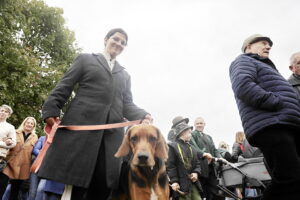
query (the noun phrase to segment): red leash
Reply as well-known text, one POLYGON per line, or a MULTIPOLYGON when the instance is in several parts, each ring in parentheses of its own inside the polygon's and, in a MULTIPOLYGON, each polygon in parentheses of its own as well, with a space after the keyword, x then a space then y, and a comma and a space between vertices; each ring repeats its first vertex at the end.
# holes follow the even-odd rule
POLYGON ((46 140, 43 146, 34 162, 31 167, 30 171, 34 173, 37 173, 39 169, 45 155, 52 142, 57 129, 60 128, 65 128, 65 129, 78 131, 83 130, 100 130, 118 128, 135 125, 140 124, 142 120, 137 120, 133 121, 128 121, 120 123, 109 124, 99 125, 77 125, 79 126, 73 125, 59 125, 60 121, 55 122, 52 127, 46 124, 44 128, 44 131, 46 135, 46 140))

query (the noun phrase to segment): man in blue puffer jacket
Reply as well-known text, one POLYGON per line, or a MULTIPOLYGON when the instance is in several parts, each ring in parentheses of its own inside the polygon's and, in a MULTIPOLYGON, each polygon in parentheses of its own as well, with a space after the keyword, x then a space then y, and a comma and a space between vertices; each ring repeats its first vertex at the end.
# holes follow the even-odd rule
POLYGON ((269 58, 269 53, 273 43, 269 37, 255 34, 245 40, 242 47, 243 54, 237 57, 232 63, 230 67, 230 76, 233 90, 246 136, 250 144, 260 148, 264 155, 272 180, 272 184, 264 191, 264 200, 273 200, 282 199, 286 200, 295 199, 300 199, 300 106, 297 100, 295 92, 292 87, 278 71, 273 63, 269 58))

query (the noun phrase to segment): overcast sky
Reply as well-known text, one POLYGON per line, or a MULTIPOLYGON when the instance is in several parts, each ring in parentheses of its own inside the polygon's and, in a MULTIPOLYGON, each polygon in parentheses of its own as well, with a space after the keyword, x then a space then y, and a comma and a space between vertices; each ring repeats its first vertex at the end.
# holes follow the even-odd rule
POLYGON ((235 132, 243 130, 231 87, 229 76, 229 65, 241 52, 241 46, 245 38, 252 34, 257 33, 268 35, 274 42, 270 57, 285 78, 290 75, 289 67, 289 59, 291 54, 300 50, 300 1, 296 0, 150 0, 46 0, 47 5, 63 8, 68 28, 75 32, 77 43, 87 53, 102 52, 104 47, 103 40, 105 35, 110 28, 121 27, 129 34, 128 46, 117 59, 131 75, 133 96, 136 104, 151 113, 154 118, 154 124, 167 136, 173 118, 179 115, 190 118, 190 124, 193 125, 195 117, 202 116, 208 123, 204 131, 212 136, 217 147, 220 141, 226 141, 229 145, 233 145, 235 132))

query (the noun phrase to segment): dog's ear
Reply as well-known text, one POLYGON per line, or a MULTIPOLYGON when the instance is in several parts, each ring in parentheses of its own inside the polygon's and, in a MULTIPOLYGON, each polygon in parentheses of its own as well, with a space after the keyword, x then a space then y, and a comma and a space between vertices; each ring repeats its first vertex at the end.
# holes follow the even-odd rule
POLYGON ((130 135, 130 128, 127 133, 124 135, 122 143, 118 150, 115 154, 114 156, 118 158, 120 157, 124 157, 124 156, 128 155, 128 154, 130 150, 130 145, 129 141, 130 135))
POLYGON ((161 135, 161 131, 157 128, 156 128, 158 136, 158 139, 155 151, 155 156, 158 156, 156 157, 163 159, 161 160, 166 161, 168 158, 168 146, 162 134, 161 135))

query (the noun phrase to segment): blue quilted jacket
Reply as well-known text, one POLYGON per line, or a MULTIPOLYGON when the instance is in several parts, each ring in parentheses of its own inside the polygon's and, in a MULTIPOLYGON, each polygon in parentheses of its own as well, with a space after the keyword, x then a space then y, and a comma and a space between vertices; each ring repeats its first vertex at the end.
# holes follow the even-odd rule
POLYGON ((275 66, 270 59, 260 57, 255 54, 242 54, 233 61, 230 67, 230 77, 234 94, 239 111, 245 133, 248 139, 263 128, 273 125, 278 124, 300 127, 300 106, 296 98, 296 94, 290 84, 282 76, 277 70, 275 66))

